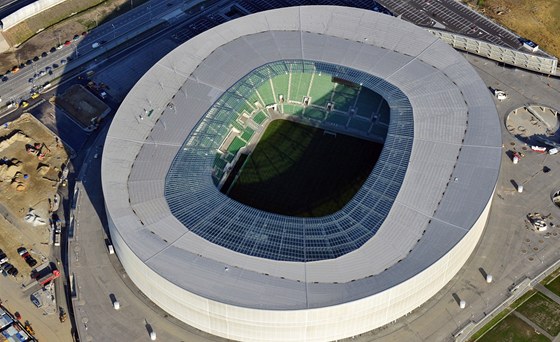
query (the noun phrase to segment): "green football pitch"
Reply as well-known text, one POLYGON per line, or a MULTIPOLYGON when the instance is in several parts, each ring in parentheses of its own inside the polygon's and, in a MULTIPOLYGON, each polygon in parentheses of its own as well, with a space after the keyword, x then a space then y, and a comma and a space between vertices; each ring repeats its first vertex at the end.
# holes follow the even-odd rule
POLYGON ((311 217, 324 216, 338 211, 355 195, 369 175, 381 152, 383 145, 345 135, 325 133, 323 129, 316 128, 285 120, 275 120, 270 123, 253 151, 245 161, 239 172, 229 177, 236 177, 228 192, 228 196, 244 204, 266 211, 290 216, 311 217))

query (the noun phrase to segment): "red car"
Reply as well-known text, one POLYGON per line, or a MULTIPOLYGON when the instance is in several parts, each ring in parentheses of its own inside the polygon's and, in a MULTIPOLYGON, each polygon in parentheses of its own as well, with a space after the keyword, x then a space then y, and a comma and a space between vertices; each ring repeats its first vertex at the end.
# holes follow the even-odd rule
POLYGON ((64 46, 69 46, 71 43, 71 41, 66 41, 64 44, 64 46))

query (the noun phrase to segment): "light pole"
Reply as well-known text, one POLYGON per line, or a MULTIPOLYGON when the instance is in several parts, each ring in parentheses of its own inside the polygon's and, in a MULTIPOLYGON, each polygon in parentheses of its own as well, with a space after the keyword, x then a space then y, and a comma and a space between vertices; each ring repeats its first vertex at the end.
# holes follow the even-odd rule
POLYGON ((117 38, 116 37, 116 29, 114 24, 111 24, 111 25, 113 29, 113 39, 117 38))

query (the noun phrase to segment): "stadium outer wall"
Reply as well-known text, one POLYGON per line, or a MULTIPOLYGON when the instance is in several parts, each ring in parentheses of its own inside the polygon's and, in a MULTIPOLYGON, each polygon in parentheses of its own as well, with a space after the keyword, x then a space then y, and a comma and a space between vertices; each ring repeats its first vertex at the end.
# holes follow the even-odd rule
MULTIPOLYGON (((247 341, 323 341, 349 337, 383 326, 416 309, 445 286, 460 270, 475 248, 484 230, 496 184, 502 152, 500 139, 495 133, 499 127, 494 103, 482 81, 462 57, 427 33, 407 34, 419 28, 394 18, 355 9, 331 7, 302 7, 265 12, 222 25, 189 41, 194 55, 173 53, 153 67, 127 96, 113 121, 103 152, 102 177, 110 234, 118 256, 130 278, 145 295, 170 314, 199 329, 225 338, 247 341), (360 249, 335 259, 304 263, 276 262, 262 258, 254 258, 219 247, 193 233, 169 213, 169 207, 163 195, 164 176, 191 126, 224 90, 224 75, 215 73, 216 65, 201 62, 231 63, 231 56, 219 53, 207 56, 222 44, 236 51, 248 40, 261 48, 264 38, 271 42, 266 52, 273 50, 275 43, 305 38, 307 43, 273 54, 277 60, 312 58, 314 51, 322 51, 321 61, 346 65, 363 63, 360 69, 368 71, 372 61, 378 62, 370 74, 392 82, 409 96, 414 113, 414 143, 404 182, 392 212, 385 219, 383 228, 360 249), (328 55, 312 44, 316 38, 340 47, 328 55), (156 111, 151 117, 138 117, 147 108, 164 108, 165 114, 156 111), (188 110, 168 107, 171 96, 176 103, 189 104, 188 110), (389 265, 380 262, 379 257, 388 254, 395 257, 389 265), (362 42, 367 24, 371 25, 368 44, 362 42), (177 90, 185 84, 191 84, 188 94, 177 90), (230 42, 249 31, 253 36, 230 42), (407 37, 422 42, 414 46, 407 37), (297 278, 300 270, 304 270, 305 278, 297 278), (390 253, 398 247, 404 254, 390 253), (359 265, 354 273, 350 266, 359 265), (396 54, 402 49, 409 54, 396 54)), ((227 82, 234 82, 244 75, 243 68, 234 68, 227 82)), ((254 68, 269 60, 239 61, 254 68)))
POLYGON ((123 240, 109 215, 108 218, 109 229, 116 252, 129 277, 146 296, 171 315, 192 326, 209 333, 229 339, 245 341, 323 341, 339 339, 357 335, 375 329, 391 322, 407 314, 427 301, 446 285, 457 273, 468 259, 478 243, 486 224, 494 192, 493 192, 484 210, 466 236, 444 256, 428 268, 408 280, 385 291, 359 300, 329 307, 295 311, 261 310, 239 307, 218 302, 196 295, 177 286, 154 271, 135 255, 123 240))

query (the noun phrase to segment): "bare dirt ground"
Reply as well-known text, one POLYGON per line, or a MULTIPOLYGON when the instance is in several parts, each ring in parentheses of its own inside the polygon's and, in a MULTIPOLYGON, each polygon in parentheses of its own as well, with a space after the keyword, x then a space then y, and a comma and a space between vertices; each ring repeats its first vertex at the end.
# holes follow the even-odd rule
POLYGON ((94 120, 110 109, 107 105, 82 86, 78 84, 71 87, 61 96, 55 98, 55 104, 61 107, 64 111, 70 115, 85 128, 91 125, 93 120, 94 120))
POLYGON ((2 159, 0 163, 0 213, 3 218, 0 222, 0 246, 21 272, 19 277, 28 276, 30 269, 16 252, 17 247, 24 245, 32 253, 39 263, 48 252, 49 233, 48 229, 49 217, 49 211, 58 187, 58 182, 63 166, 68 160, 68 155, 65 149, 50 131, 29 114, 24 114, 19 118, 0 128, 0 155, 2 159), (40 150, 46 155, 40 160, 37 155, 27 153, 26 148, 37 143, 41 145, 40 150), (44 224, 35 221, 36 225, 24 219, 30 209, 43 220, 44 224))
MULTIPOLYGON (((48 342, 52 341, 59 342, 70 342, 74 341, 71 335, 71 325, 69 320, 63 323, 59 323, 58 315, 54 314, 50 315, 43 315, 44 311, 40 308, 36 308, 29 298, 29 292, 23 292, 21 289, 21 279, 14 280, 12 276, 5 278, 0 276, 0 298, 3 304, 12 314, 17 311, 22 315, 22 322, 29 321, 35 333, 35 337, 42 342, 48 342)), ((0 225, 4 224, 0 216, 0 225)), ((27 277, 26 283, 30 277, 27 277)))
POLYGON ((488 0, 482 1, 472 0, 468 0, 468 3, 474 6, 478 2, 484 3, 477 9, 482 13, 498 22, 521 36, 529 39, 539 44, 542 49, 551 54, 560 57, 560 0, 488 0))
MULTIPOLYGON (((131 9, 131 1, 127 0, 68 0, 62 4, 54 7, 18 25, 2 34, 12 47, 9 51, 0 54, 0 73, 35 57, 40 56, 43 51, 48 51, 59 44, 72 39, 74 35, 90 30, 103 23, 131 9), (66 19, 62 19, 75 12, 79 13, 66 19), (59 13, 66 13, 62 17, 59 13), (37 33, 41 28, 45 29, 37 33)), ((132 4, 135 7, 149 0, 133 0, 132 4)))

